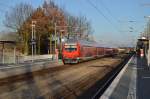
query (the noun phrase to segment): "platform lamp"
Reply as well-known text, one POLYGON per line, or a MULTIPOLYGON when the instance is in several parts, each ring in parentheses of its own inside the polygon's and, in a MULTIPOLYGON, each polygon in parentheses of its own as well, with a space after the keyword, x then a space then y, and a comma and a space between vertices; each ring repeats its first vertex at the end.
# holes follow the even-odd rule
POLYGON ((62 52, 61 54, 62 51, 62 45, 64 41, 63 36, 63 34, 64 30, 60 30, 60 40, 59 38, 60 42, 59 41, 60 44, 60 48, 59 52, 60 50, 59 54, 60 53, 59 57, 63 58, 62 57, 62 52))
POLYGON ((37 21, 33 20, 32 21, 32 25, 31 23, 32 29, 31 41, 32 49, 32 63, 33 61, 33 57, 35 53, 36 55, 36 37, 35 28, 37 21))

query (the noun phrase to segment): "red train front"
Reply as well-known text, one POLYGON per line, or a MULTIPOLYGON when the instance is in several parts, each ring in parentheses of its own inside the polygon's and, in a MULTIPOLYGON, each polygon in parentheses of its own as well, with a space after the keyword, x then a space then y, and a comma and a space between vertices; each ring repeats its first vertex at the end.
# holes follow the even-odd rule
POLYGON ((62 52, 63 60, 64 64, 69 63, 77 63, 81 61, 87 60, 92 58, 96 58, 97 54, 97 50, 96 45, 95 47, 92 41, 92 43, 84 40, 76 40, 70 39, 72 40, 68 40, 63 46, 63 50, 62 52))
POLYGON ((80 48, 78 43, 76 42, 71 42, 69 43, 65 43, 63 46, 63 53, 62 51, 63 58, 63 62, 66 63, 78 63, 78 58, 80 54, 79 51, 80 53, 79 48, 80 48))

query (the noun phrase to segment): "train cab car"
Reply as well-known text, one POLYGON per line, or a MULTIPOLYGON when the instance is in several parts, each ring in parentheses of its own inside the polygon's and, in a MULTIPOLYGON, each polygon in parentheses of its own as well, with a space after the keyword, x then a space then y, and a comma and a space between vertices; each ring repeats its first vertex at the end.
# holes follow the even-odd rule
POLYGON ((97 56, 97 49, 94 44, 95 43, 83 40, 68 40, 63 46, 63 50, 62 54, 63 56, 63 60, 64 64, 71 63, 77 63, 82 61, 89 60, 93 58, 96 58, 97 56))
POLYGON ((78 63, 79 51, 79 46, 77 42, 72 42, 74 43, 65 43, 63 47, 63 53, 62 51, 63 57, 63 62, 66 63, 78 63))

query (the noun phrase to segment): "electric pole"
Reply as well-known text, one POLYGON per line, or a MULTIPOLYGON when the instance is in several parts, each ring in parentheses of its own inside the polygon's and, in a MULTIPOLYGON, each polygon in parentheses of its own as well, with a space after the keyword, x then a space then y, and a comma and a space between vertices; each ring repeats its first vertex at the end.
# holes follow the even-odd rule
POLYGON ((56 36, 57 38, 56 33, 57 35, 56 31, 57 33, 56 27, 57 27, 55 22, 54 26, 55 24, 55 37, 54 35, 55 42, 55 51, 57 46, 57 41, 56 36))
POLYGON ((36 40, 35 27, 36 21, 32 21, 32 35, 31 39, 32 51, 32 63, 34 59, 33 60, 34 54, 36 54, 36 41, 34 40, 36 40))

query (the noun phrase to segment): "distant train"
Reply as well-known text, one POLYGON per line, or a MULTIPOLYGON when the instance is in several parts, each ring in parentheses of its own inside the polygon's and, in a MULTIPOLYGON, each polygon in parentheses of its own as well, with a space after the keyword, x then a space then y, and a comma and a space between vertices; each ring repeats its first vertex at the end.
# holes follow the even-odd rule
POLYGON ((82 61, 88 60, 101 57, 106 56, 113 56, 117 54, 118 54, 118 49, 116 48, 112 48, 100 45, 95 42, 91 42, 83 40, 76 40, 70 39, 72 40, 68 40, 64 45, 63 43, 62 56, 62 57, 64 64, 77 63, 81 62, 82 61))

